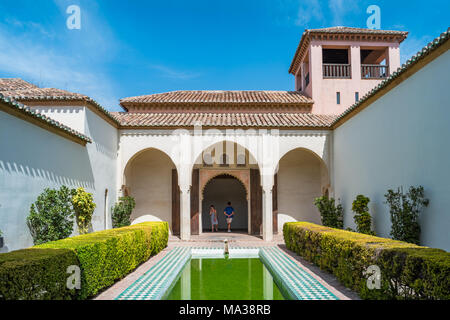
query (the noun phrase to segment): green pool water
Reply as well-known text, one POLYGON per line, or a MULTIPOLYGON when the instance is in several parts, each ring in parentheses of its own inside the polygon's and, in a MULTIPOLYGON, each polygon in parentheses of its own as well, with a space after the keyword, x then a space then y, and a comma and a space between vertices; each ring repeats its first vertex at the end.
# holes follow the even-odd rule
POLYGON ((165 295, 164 299, 169 300, 286 300, 274 281, 272 276, 269 271, 259 259, 255 258, 240 258, 238 259, 192 259, 188 261, 172 288, 165 295))

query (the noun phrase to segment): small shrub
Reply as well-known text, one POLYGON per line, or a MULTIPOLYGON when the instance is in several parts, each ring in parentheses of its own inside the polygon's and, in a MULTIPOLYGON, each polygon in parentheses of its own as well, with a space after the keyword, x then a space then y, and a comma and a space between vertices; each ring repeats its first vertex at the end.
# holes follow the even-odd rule
POLYGON ((390 190, 385 194, 386 202, 390 208, 390 214, 392 226, 390 235, 393 239, 416 244, 420 244, 420 236, 421 228, 418 220, 422 208, 428 206, 429 200, 424 197, 424 188, 421 186, 417 187, 411 186, 406 194, 403 193, 403 189, 399 187, 397 191, 390 190))
POLYGON ((27 218, 27 225, 30 231, 34 244, 41 244, 49 241, 53 241, 65 238, 71 235, 73 228, 73 220, 74 212, 72 204, 72 198, 74 191, 62 185, 59 190, 47 188, 43 193, 39 195, 36 202, 31 205, 29 216, 27 218))
POLYGON ((314 203, 318 209, 321 215, 321 220, 323 225, 326 226, 341 229, 343 228, 343 209, 341 204, 335 205, 335 199, 326 197, 327 196, 323 196, 315 199, 314 203))
POLYGON ((132 211, 135 207, 135 199, 129 196, 124 197, 120 197, 119 200, 112 209, 112 222, 113 228, 118 228, 131 225, 130 219, 132 211))
POLYGON ((93 197, 91 193, 87 193, 83 188, 78 188, 72 198, 72 202, 75 214, 79 232, 80 234, 84 234, 88 233, 91 223, 92 218, 96 205, 93 201, 93 197))
POLYGON ((357 226, 357 232, 370 235, 376 235, 371 229, 371 217, 369 213, 368 203, 371 202, 369 198, 362 195, 358 195, 352 204, 352 211, 355 212, 354 219, 357 226))

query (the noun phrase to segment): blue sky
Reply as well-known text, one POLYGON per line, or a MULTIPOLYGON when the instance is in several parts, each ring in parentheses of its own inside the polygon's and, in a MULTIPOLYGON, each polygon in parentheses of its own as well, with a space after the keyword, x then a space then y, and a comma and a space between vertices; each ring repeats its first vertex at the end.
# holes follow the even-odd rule
POLYGON ((381 28, 410 31, 409 37, 401 46, 402 63, 408 58, 449 27, 450 1, 429 0, 425 1, 407 0, 383 1, 329 0, 325 1, 275 0, 159 0, 122 0, 0 0, 0 77, 19 77, 43 87, 54 87, 87 94, 112 111, 121 110, 117 102, 123 97, 177 90, 294 90, 294 80, 287 70, 304 29, 341 25, 366 28, 367 6, 374 4, 381 8, 381 28), (70 30, 66 27, 67 7, 74 4, 81 8, 81 30, 70 30))

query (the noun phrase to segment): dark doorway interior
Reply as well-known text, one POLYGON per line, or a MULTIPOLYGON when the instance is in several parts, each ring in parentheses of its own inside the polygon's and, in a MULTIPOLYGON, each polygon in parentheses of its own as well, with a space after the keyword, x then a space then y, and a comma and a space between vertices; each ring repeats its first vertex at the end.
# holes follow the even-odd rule
POLYGON ((225 215, 222 213, 230 200, 235 211, 235 215, 231 226, 232 230, 239 230, 248 231, 248 204, 246 198, 246 192, 245 188, 239 180, 229 175, 220 175, 209 181, 205 187, 203 194, 202 209, 202 227, 205 232, 211 231, 211 222, 209 212, 209 208, 212 203, 215 207, 218 215, 219 229, 224 231, 227 228, 225 215))

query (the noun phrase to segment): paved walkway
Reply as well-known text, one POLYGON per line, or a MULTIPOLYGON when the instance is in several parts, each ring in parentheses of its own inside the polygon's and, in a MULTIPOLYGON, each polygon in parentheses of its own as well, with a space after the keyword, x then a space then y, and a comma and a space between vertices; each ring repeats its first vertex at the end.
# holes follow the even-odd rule
POLYGON ((321 270, 285 247, 282 235, 275 235, 272 242, 264 242, 261 237, 252 236, 245 233, 234 232, 230 233, 224 232, 208 232, 200 235, 194 236, 188 241, 181 241, 177 236, 170 236, 168 246, 158 254, 139 266, 135 271, 105 290, 94 298, 100 300, 113 300, 153 266, 162 259, 175 247, 181 246, 202 247, 223 247, 223 242, 226 238, 229 243, 230 247, 248 247, 277 246, 293 259, 298 266, 306 271, 340 299, 343 300, 350 300, 359 299, 359 296, 354 292, 341 285, 334 276, 321 270))

